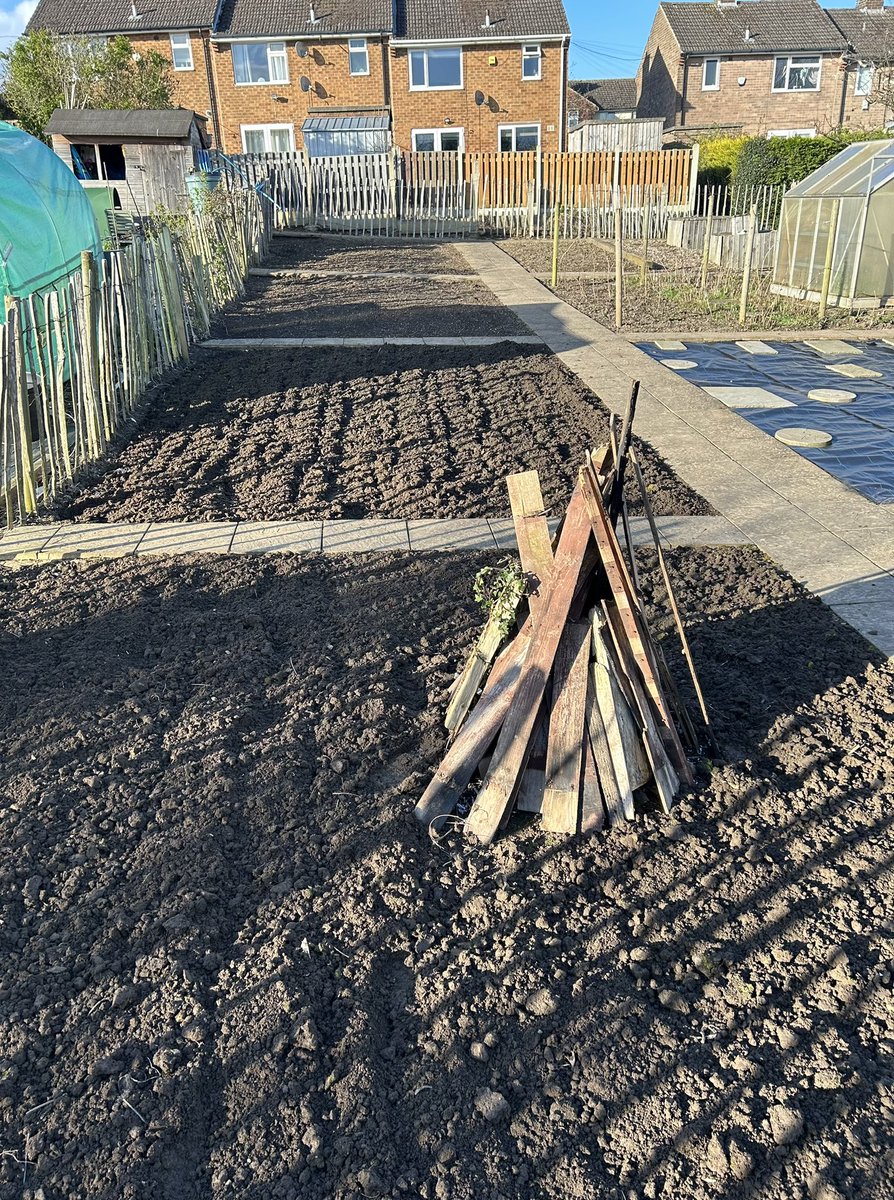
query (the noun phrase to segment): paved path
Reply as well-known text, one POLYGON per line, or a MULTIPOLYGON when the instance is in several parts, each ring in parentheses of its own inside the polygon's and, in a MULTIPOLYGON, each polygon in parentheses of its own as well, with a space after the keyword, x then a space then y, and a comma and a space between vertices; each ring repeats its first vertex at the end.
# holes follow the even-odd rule
POLYGON ((293 278, 307 280, 318 279, 341 279, 404 280, 449 283, 459 282, 464 283, 474 282, 481 283, 476 274, 464 274, 393 271, 359 271, 350 267, 339 269, 306 266, 301 268, 291 267, 283 268, 253 267, 248 270, 249 276, 276 278, 293 278))
MULTIPOLYGON (((7 564, 45 562, 79 558, 101 558, 188 553, 251 554, 274 552, 351 553, 392 550, 404 551, 515 550, 516 544, 512 521, 508 518, 406 520, 398 519, 334 520, 263 522, 150 522, 126 524, 100 523, 60 523, 20 527, 0 533, 0 561, 7 564)), ((741 545, 748 540, 732 523, 721 517, 659 517, 656 522, 665 545, 741 545)), ((632 518, 632 536, 637 545, 651 545, 651 538, 645 518, 632 518)))
POLYGON ((615 412, 623 411, 633 378, 642 382, 636 428, 665 457, 675 471, 772 558, 802 582, 887 655, 894 655, 894 509, 870 502, 739 417, 691 383, 662 366, 628 342, 560 300, 493 243, 462 244, 457 247, 493 293, 531 328, 615 412))
POLYGON ((514 344, 543 346, 543 337, 529 335, 504 335, 496 336, 451 337, 445 336, 405 337, 369 337, 347 338, 324 337, 318 338, 263 338, 237 337, 209 339, 199 344, 204 348, 222 350, 247 349, 251 350, 264 349, 335 347, 348 347, 353 348, 391 345, 414 346, 490 346, 508 342, 514 344))

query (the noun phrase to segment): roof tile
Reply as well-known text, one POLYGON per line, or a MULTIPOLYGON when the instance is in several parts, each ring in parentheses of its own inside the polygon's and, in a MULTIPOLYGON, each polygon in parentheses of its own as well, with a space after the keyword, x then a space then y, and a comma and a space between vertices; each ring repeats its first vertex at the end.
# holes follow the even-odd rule
POLYGON ((820 51, 839 52, 846 49, 845 39, 834 23, 814 0, 745 0, 737 4, 678 2, 662 3, 660 7, 668 21, 684 54, 763 54, 779 51, 820 51))

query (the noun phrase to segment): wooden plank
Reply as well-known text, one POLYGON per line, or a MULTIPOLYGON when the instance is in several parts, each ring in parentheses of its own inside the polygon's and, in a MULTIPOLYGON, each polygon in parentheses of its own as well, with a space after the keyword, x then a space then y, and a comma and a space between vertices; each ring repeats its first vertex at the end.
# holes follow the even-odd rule
POLYGON ((588 688, 586 711, 586 718, 589 746, 594 759, 606 815, 611 827, 625 820, 624 808, 617 781, 604 725, 596 698, 594 683, 591 672, 588 688))
POLYGON ((543 828, 551 832, 574 833, 578 829, 584 727, 586 711, 587 677, 590 652, 590 626, 586 621, 566 625, 559 644, 553 675, 553 701, 549 724, 545 791, 543 801, 543 828))
POLYGON ((490 615, 467 660, 453 690, 445 718, 445 727, 451 731, 457 730, 461 725, 505 636, 503 614, 495 610, 490 615))
POLYGON ((540 813, 542 809, 546 777, 545 769, 528 766, 524 771, 516 799, 515 807, 517 811, 528 813, 540 813))
POLYGON ((553 567, 553 554, 550 534, 537 471, 527 471, 507 476, 506 481, 522 569, 527 578, 529 606, 535 624, 544 589, 553 567))
POLYGON ((578 486, 573 494, 557 549, 552 577, 513 698, 512 706, 503 724, 488 776, 474 803, 467 822, 467 832, 476 836, 484 843, 491 842, 512 799, 527 757, 530 740, 561 636, 577 587, 587 546, 591 536, 591 526, 581 490, 578 486))
POLYGON ((495 663, 486 687, 469 719, 446 753, 430 783, 414 810, 417 818, 427 825, 435 818, 451 813, 471 780, 474 773, 500 729, 521 674, 521 669, 528 650, 531 631, 530 623, 526 623, 518 635, 504 650, 495 663))
POLYGON ((594 657, 592 668, 593 687, 614 769, 614 773, 625 818, 632 819, 634 814, 633 795, 635 788, 647 783, 651 776, 637 733, 619 685, 614 678, 613 666, 599 626, 598 619, 594 619, 592 626, 594 657))
POLYGON ((585 717, 585 732, 583 744, 583 757, 581 779, 580 831, 585 834, 596 832, 603 827, 605 820, 605 812, 597 767, 589 733, 589 707, 592 702, 591 692, 588 687, 585 717))

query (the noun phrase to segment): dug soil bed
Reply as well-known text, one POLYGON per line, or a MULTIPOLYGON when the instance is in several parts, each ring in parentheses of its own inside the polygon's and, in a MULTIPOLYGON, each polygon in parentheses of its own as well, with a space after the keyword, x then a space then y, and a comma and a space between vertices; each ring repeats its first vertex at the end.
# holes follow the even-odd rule
POLYGON ((350 273, 358 271, 386 271, 443 274, 466 274, 471 270, 459 251, 447 243, 429 243, 413 241, 391 242, 381 239, 368 240, 345 237, 291 237, 274 235, 265 265, 274 268, 286 268, 340 270, 350 273))
POLYGON ((246 294, 215 319, 213 332, 216 337, 441 337, 530 335, 530 328, 503 306, 484 285, 463 282, 455 284, 415 279, 348 279, 308 280, 268 277, 249 277, 246 294))
MULTIPOLYGON (((890 1200, 894 1170, 890 1148, 894 1031, 889 728, 894 709, 894 678, 853 631, 753 550, 704 550, 671 555, 723 753, 670 818, 650 815, 588 839, 543 836, 535 822, 513 825, 493 848, 470 847, 455 826, 434 843, 411 810, 443 750, 446 691, 481 622, 469 599, 473 573, 493 555, 214 558, 55 565, 0 575, 0 673, 17 684, 0 694, 3 978, 0 982, 0 1182, 8 1196, 102 1200, 361 1200, 362 1196, 454 1200, 720 1199, 890 1200)), ((654 563, 643 557, 647 588, 654 586, 654 563)))
MULTIPOLYGON (((491 347, 400 347, 282 351, 196 352, 193 366, 156 396, 136 435, 61 499, 54 515, 69 520, 121 522, 149 520, 479 517, 509 515, 504 476, 515 471, 538 469, 549 510, 562 512, 586 449, 607 441, 607 409, 551 355, 505 344, 491 347)), ((639 447, 654 506, 663 515, 710 513, 712 509, 674 474, 645 443, 639 447)))

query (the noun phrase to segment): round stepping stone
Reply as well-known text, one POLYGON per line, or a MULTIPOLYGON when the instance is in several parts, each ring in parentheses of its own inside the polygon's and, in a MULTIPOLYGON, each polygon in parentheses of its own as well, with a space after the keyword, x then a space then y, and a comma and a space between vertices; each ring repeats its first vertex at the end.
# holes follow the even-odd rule
POLYGON ((850 391, 838 389, 817 388, 808 392, 808 399, 829 404, 844 404, 852 402, 856 399, 856 394, 850 391))
POLYGON ((698 362, 686 359, 666 359, 660 361, 662 365, 673 370, 684 371, 694 369, 698 367, 698 362))
POLYGON ((775 432, 775 438, 790 447, 816 449, 825 448, 831 445, 833 440, 831 435, 823 431, 805 427, 784 427, 775 432))

